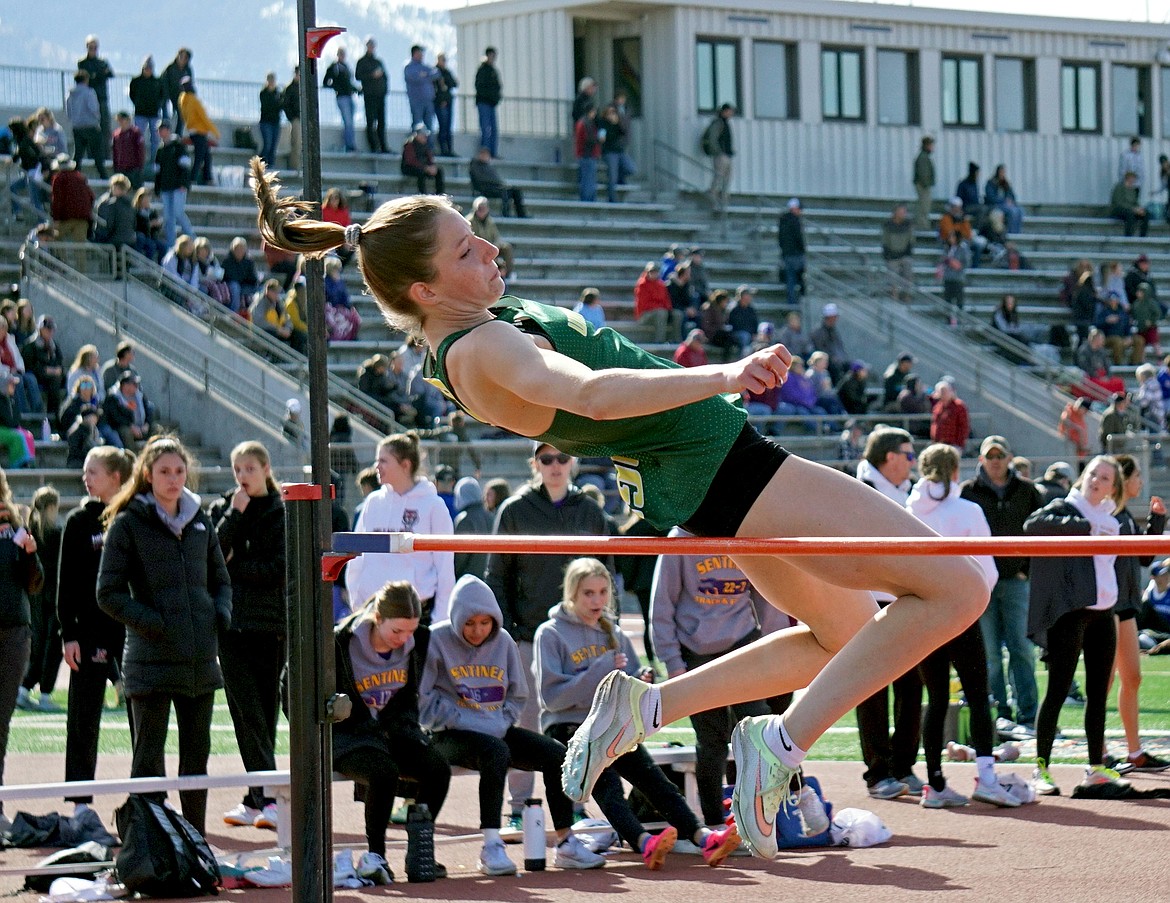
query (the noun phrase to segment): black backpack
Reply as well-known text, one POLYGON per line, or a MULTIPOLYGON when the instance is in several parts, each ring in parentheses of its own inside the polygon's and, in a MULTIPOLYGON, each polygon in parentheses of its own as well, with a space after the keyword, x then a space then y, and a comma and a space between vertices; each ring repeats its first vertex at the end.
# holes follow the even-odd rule
POLYGON ((131 795, 123 806, 116 810, 115 818, 122 845, 115 861, 115 870, 118 878, 130 893, 138 892, 151 897, 186 897, 218 893, 220 874, 216 860, 202 835, 181 815, 156 801, 139 795, 131 795))
POLYGON ((700 143, 701 149, 704 155, 713 157, 718 155, 721 151, 719 142, 723 132, 724 124, 724 120, 720 117, 716 117, 706 128, 701 137, 700 143))

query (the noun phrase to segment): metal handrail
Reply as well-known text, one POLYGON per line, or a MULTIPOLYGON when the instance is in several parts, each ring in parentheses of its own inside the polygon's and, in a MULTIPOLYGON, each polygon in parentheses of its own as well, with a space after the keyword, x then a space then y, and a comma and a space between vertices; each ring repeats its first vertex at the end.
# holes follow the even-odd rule
POLYGON ((697 170, 706 172, 711 168, 705 161, 679 150, 677 147, 660 139, 654 139, 652 143, 653 151, 653 165, 654 177, 651 188, 653 197, 656 202, 660 192, 659 185, 659 176, 667 177, 673 190, 687 190, 703 194, 707 189, 682 176, 681 166, 677 169, 663 163, 662 157, 671 163, 689 165, 697 170))

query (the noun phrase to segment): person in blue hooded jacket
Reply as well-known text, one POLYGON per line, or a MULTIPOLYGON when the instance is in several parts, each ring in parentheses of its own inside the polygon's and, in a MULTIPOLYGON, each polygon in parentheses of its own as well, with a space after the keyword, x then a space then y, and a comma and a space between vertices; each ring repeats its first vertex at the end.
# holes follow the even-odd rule
POLYGON ((457 581, 450 597, 450 620, 432 626, 430 648, 419 689, 422 723, 433 732, 433 744, 451 764, 479 771, 480 828, 485 836, 478 870, 487 875, 515 875, 516 867, 506 854, 499 830, 508 767, 543 773, 549 808, 557 835, 555 866, 568 869, 586 869, 604 866, 604 858, 588 849, 569 831, 573 821, 572 804, 561 789, 560 772, 566 751, 562 743, 516 725, 529 689, 517 644, 502 626, 502 612, 490 588, 480 579, 467 574, 457 581))

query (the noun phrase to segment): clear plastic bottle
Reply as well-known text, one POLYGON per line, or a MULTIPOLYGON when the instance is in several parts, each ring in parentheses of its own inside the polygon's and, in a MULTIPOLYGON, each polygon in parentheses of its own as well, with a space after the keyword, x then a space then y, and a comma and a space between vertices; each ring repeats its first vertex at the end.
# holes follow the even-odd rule
POLYGON ((542 800, 538 798, 527 798, 522 816, 523 832, 524 867, 526 871, 543 871, 546 867, 546 838, 542 800))
POLYGON ((405 862, 407 879, 412 883, 432 882, 436 880, 436 872, 434 850, 434 829, 432 817, 426 804, 415 804, 409 808, 406 825, 407 837, 407 849, 405 862))

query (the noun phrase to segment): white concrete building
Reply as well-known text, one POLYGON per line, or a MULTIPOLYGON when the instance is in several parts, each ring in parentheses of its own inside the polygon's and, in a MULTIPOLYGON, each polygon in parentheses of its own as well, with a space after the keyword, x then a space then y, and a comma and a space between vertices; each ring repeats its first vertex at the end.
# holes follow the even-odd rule
POLYGON ((923 134, 935 135, 936 198, 949 197, 973 160, 981 165, 983 181, 1003 162, 1022 203, 1106 203, 1131 135, 1142 137, 1144 194, 1159 189, 1158 154, 1170 151, 1170 26, 928 9, 919 7, 799 0, 501 0, 452 10, 458 38, 461 82, 469 95, 483 48, 496 46, 505 98, 500 107, 501 132, 507 135, 509 118, 525 117, 526 133, 540 109, 550 135, 568 133, 568 109, 581 75, 596 77, 602 103, 623 88, 638 111, 634 149, 646 181, 656 171, 683 183, 706 184, 697 139, 718 105, 730 101, 741 111, 733 126, 736 150, 733 190, 742 193, 840 194, 884 198, 912 198, 911 165, 923 134))

